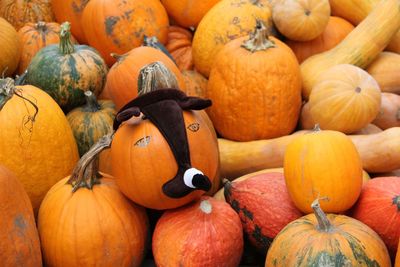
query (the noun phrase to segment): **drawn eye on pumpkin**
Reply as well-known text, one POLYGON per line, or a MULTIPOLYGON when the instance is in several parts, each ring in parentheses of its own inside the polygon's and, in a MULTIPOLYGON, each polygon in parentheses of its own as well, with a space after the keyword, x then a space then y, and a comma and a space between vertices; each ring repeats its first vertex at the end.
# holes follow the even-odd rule
POLYGON ((191 123, 191 124, 187 126, 187 130, 188 129, 193 132, 197 132, 200 128, 200 124, 196 122, 195 123, 191 123))
POLYGON ((144 147, 148 146, 149 142, 150 144, 151 136, 146 136, 142 138, 135 142, 134 146, 143 147, 144 147))

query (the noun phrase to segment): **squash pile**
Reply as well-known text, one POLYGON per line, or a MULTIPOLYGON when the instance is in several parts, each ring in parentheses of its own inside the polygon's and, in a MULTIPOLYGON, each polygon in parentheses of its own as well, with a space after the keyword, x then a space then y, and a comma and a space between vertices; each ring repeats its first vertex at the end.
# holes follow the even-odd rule
POLYGON ((107 1, 95 0, 2 0, 0 4, 0 198, 0 262, 6 266, 206 266, 288 266, 400 266, 400 0, 120 0, 107 1))

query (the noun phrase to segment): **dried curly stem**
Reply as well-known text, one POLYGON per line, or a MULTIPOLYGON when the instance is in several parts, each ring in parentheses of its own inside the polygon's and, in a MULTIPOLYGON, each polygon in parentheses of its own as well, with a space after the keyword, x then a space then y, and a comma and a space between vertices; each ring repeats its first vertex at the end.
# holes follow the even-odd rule
POLYGON ((276 47, 275 43, 271 40, 268 37, 268 31, 266 27, 264 22, 258 19, 256 21, 256 27, 253 33, 250 34, 249 39, 244 42, 241 46, 253 53, 253 52, 262 51, 266 50, 270 48, 276 47))

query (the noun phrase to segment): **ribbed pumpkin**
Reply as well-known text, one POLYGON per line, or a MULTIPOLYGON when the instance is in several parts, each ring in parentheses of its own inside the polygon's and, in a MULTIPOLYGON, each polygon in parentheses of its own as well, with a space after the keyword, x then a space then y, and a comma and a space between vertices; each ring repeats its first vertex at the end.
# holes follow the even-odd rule
POLYGON ((364 223, 373 229, 382 239, 386 245, 391 255, 395 256, 399 241, 400 233, 400 177, 378 177, 369 181, 363 188, 357 203, 352 210, 351 215, 354 218, 364 223))
POLYGON ((225 44, 234 39, 248 35, 252 32, 256 24, 257 19, 262 20, 270 33, 272 30, 272 16, 270 6, 268 0, 222 0, 207 12, 199 24, 194 36, 193 43, 193 59, 197 70, 207 78, 210 74, 211 68, 219 51, 222 49, 225 44))
POLYGON ((178 67, 181 71, 186 70, 192 70, 194 67, 192 52, 192 44, 193 34, 188 30, 178 26, 170 26, 168 32, 168 37, 166 45, 167 49, 174 59, 178 67))
POLYGON ((243 250, 243 235, 241 223, 239 217, 231 207, 227 203, 208 197, 202 197, 200 200, 180 208, 166 211, 161 217, 157 223, 153 234, 152 247, 154 258, 157 266, 180 266, 207 267, 218 266, 235 267, 239 265, 243 250))
MULTIPOLYGON (((56 44, 60 42, 59 36, 61 28, 58 23, 50 22, 46 23, 46 22, 41 21, 36 23, 28 23, 23 26, 18 32, 19 37, 21 42, 21 57, 18 68, 18 73, 21 74, 26 70, 32 59, 39 50, 48 45, 52 44, 56 44)), ((73 43, 76 43, 74 38, 71 36, 73 43)))
POLYGON ((4 19, 0 17, 0 46, 2 50, 0 60, 0 75, 7 77, 12 75, 17 68, 19 60, 21 55, 20 46, 21 46, 17 32, 13 26, 4 19))
POLYGON ((173 72, 178 80, 179 88, 184 89, 184 81, 181 73, 173 61, 161 51, 151 47, 142 46, 133 49, 126 54, 120 56, 113 54, 117 61, 108 72, 105 90, 108 91, 111 99, 115 104, 117 110, 118 110, 138 95, 138 77, 141 68, 148 64, 159 61, 163 63, 169 69, 173 72))
POLYGON ((225 199, 239 215, 245 232, 252 245, 256 247, 258 251, 264 254, 266 253, 273 240, 276 236, 288 223, 299 218, 303 215, 294 205, 289 195, 287 190, 283 173, 275 172, 277 173, 256 174, 246 180, 232 183, 225 179, 224 190, 225 199))
POLYGON ((110 145, 111 139, 109 135, 100 140, 88 153, 83 156, 76 166, 71 176, 61 180, 49 190, 40 208, 38 219, 38 226, 43 254, 43 258, 46 266, 140 266, 144 256, 146 240, 148 236, 148 221, 145 209, 129 201, 119 190, 113 178, 109 176, 101 177, 98 173, 95 162, 98 152, 110 145))
POLYGON ((82 24, 81 19, 83 11, 89 0, 51 0, 52 9, 56 18, 57 22, 62 23, 66 21, 71 22, 71 32, 77 39, 81 44, 87 43, 83 30, 84 25, 82 24))
POLYGON ((51 186, 70 173, 79 157, 76 143, 73 136, 71 129, 65 116, 57 104, 48 94, 36 87, 28 85, 15 87, 12 79, 8 78, 4 80, 0 80, 0 123, 1 127, 0 136, 0 162, 14 173, 22 183, 30 198, 35 214, 38 210, 41 202, 44 196, 51 186), (25 99, 18 97, 22 95, 25 99))
POLYGON ((35 23, 39 21, 43 21, 50 22, 54 21, 54 17, 53 12, 51 8, 51 0, 3 0, 0 3, 0 16, 7 20, 18 30, 22 27, 29 22, 35 23))
POLYGON ((80 156, 84 155, 90 148, 93 145, 103 136, 112 132, 113 131, 112 127, 116 111, 113 102, 109 100, 105 100, 97 101, 95 95, 90 91, 85 91, 86 105, 74 109, 67 114, 67 118, 72 129, 77 143, 80 156))
POLYGON ((287 146, 284 157, 284 174, 289 193, 296 207, 305 213, 312 213, 311 204, 316 197, 326 197, 329 199, 323 202, 322 206, 325 211, 338 213, 345 211, 352 207, 360 195, 362 183, 362 165, 360 157, 351 139, 341 132, 333 131, 323 131, 316 129, 313 132, 304 134, 297 137, 287 146))
POLYGON ((39 239, 31 203, 27 194, 15 175, 2 165, 0 165, 0 200, 2 204, 0 207, 0 213, 2 217, 0 221, 0 261, 3 266, 15 266, 38 267, 42 266, 42 262, 39 239))
POLYGON ((38 52, 34 57, 29 65, 26 77, 26 83, 37 86, 44 90, 53 97, 63 110, 67 112, 76 107, 85 103, 84 91, 90 90, 97 96, 102 90, 105 83, 107 71, 107 67, 104 61, 94 48, 84 45, 73 45, 71 41, 70 32, 70 24, 67 22, 62 24, 62 29, 60 33, 60 43, 56 45, 49 45, 38 52))
POLYGON ((390 52, 381 52, 375 60, 370 64, 366 70, 378 83, 380 87, 382 92, 393 93, 400 94, 400 82, 398 78, 400 71, 400 55, 396 53, 390 52))
POLYGON ((182 72, 183 77, 185 84, 185 88, 183 89, 187 95, 191 96, 204 97, 206 96, 206 93, 208 80, 198 72, 194 70, 187 70, 182 72))
POLYGON ((215 59, 215 63, 212 68, 207 88, 207 97, 213 101, 213 105, 207 110, 218 133, 223 137, 231 140, 244 141, 273 138, 289 134, 295 129, 301 106, 301 78, 299 65, 293 52, 284 43, 273 37, 267 36, 267 29, 261 21, 257 21, 257 25, 252 35, 234 40, 223 47, 215 59))
POLYGON ((277 236, 271 246, 268 252, 265 264, 266 267, 275 266, 365 266, 371 266, 390 267, 391 265, 389 256, 385 245, 376 233, 366 225, 352 218, 342 215, 328 214, 327 216, 321 209, 318 202, 314 202, 312 206, 315 214, 310 214, 292 222, 285 227, 277 236))
POLYGON ((330 6, 328 0, 281 0, 275 2, 273 6, 273 21, 279 32, 291 40, 302 41, 309 41, 321 35, 325 29, 328 23, 330 15, 330 6))
POLYGON ((393 127, 399 127, 400 125, 400 96, 396 94, 390 93, 382 93, 382 100, 380 110, 377 116, 374 120, 373 123, 382 129, 387 129, 393 127))
POLYGON ((309 103, 310 105, 310 113, 314 123, 318 123, 322 129, 340 131, 344 133, 353 133, 363 128, 371 122, 372 122, 379 112, 381 101, 381 92, 379 86, 372 76, 362 69, 353 65, 345 64, 340 64, 329 69, 321 74, 315 84, 310 95, 309 103))
POLYGON ((286 44, 293 50, 300 64, 306 59, 311 56, 331 49, 343 40, 354 28, 352 24, 342 18, 338 17, 331 16, 326 26, 324 31, 318 36, 316 38, 309 41, 299 41, 287 40, 286 44))
POLYGON ((123 54, 142 44, 144 36, 156 36, 159 41, 164 44, 166 43, 169 23, 167 13, 159 0, 148 0, 144 1, 140 0, 91 0, 86 6, 83 12, 81 23, 84 25, 83 29, 88 43, 99 51, 109 66, 115 62, 115 58, 111 57, 109 53, 114 53, 123 54))

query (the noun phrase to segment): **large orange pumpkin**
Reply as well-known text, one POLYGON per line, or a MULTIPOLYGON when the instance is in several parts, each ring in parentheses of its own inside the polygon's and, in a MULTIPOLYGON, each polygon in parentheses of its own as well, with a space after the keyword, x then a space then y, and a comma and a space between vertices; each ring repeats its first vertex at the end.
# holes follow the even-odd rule
POLYGON ((17 177, 6 168, 0 164, 0 203, 0 213, 2 217, 0 221, 0 260, 2 266, 15 266, 38 267, 42 266, 39 238, 31 203, 27 194, 24 189, 22 184, 18 181, 17 177))
POLYGON ((255 31, 252 35, 234 40, 224 46, 215 59, 215 63, 212 68, 207 88, 207 97, 213 101, 213 106, 209 108, 208 112, 218 133, 225 138, 240 141, 247 141, 272 138, 289 134, 295 129, 301 106, 301 78, 299 65, 292 51, 284 43, 273 37, 268 37, 267 30, 262 22, 258 21, 255 31))
POLYGON ((12 75, 17 68, 21 53, 20 48, 20 43, 17 32, 13 26, 4 19, 0 17, 0 45, 1 49, 0 66, 0 77, 7 77, 12 75))
POLYGON ((96 48, 101 54, 110 67, 116 60, 109 53, 114 53, 123 54, 142 44, 144 36, 156 36, 159 41, 164 44, 166 43, 169 23, 167 13, 159 0, 148 0, 144 1, 140 0, 90 0, 87 4, 83 12, 81 21, 85 36, 90 46, 96 48))
POLYGON ((154 232, 152 245, 154 258, 157 266, 180 266, 207 267, 218 266, 235 267, 239 265, 243 250, 243 231, 239 217, 231 207, 225 202, 208 197, 202 197, 200 200, 175 210, 167 210, 161 217, 157 223, 154 232))
POLYGON ((360 157, 351 139, 344 134, 336 131, 321 131, 316 129, 312 132, 301 135, 295 139, 287 146, 284 158, 284 174, 289 193, 294 203, 299 209, 305 213, 312 213, 311 204, 315 198, 321 197, 325 197, 329 200, 323 202, 322 206, 325 211, 338 213, 345 211, 352 207, 357 200, 360 194, 362 185, 362 165, 360 157))
POLYGON ((36 213, 44 196, 51 186, 71 172, 79 157, 76 143, 67 119, 57 103, 47 94, 42 90, 36 87, 28 85, 15 87, 12 78, 0 79, 0 123, 1 127, 0 136, 0 162, 13 172, 24 186, 31 200, 33 208, 36 213))

